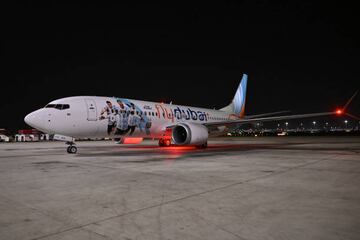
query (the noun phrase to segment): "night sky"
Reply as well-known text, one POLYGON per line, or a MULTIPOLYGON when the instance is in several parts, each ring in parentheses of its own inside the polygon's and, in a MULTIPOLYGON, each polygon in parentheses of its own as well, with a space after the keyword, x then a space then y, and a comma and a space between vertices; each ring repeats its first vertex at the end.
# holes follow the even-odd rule
MULTIPOLYGON (((291 1, 282 4, 269 1, 249 1, 235 3, 197 4, 175 1, 176 4, 130 3, 107 2, 99 4, 91 1, 70 2, 47 1, 43 3, 19 2, 1 8, 7 14, 3 16, 1 39, 1 55, 2 75, 1 79, 0 128, 15 130, 26 126, 23 120, 25 115, 58 98, 80 95, 115 96, 154 101, 172 101, 176 104, 219 108, 228 104, 232 98, 243 73, 249 74, 246 114, 286 110, 296 113, 331 111, 338 105, 343 104, 359 88, 360 70, 359 66, 360 48, 360 16, 358 8, 342 1, 330 1, 324 4, 302 1, 291 1)), ((359 96, 351 107, 352 112, 359 114, 359 96)))

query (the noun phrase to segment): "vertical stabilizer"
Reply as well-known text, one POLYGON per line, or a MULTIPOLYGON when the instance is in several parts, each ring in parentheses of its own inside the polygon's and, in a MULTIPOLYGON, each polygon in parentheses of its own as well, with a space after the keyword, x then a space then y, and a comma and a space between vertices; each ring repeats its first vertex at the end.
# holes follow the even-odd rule
POLYGON ((240 117, 243 117, 245 113, 246 92, 247 86, 247 82, 248 76, 245 74, 244 73, 238 88, 232 101, 229 105, 221 109, 220 110, 228 112, 232 114, 234 114, 240 117))

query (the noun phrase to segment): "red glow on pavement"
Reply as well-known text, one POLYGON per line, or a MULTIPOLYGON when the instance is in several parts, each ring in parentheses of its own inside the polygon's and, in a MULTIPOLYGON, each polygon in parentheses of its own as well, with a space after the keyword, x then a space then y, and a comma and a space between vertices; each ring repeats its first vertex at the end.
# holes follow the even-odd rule
POLYGON ((170 151, 182 151, 193 150, 198 149, 194 146, 171 146, 167 147, 162 147, 159 149, 170 151))
POLYGON ((123 144, 138 144, 142 142, 143 140, 143 138, 125 138, 123 142, 123 144))

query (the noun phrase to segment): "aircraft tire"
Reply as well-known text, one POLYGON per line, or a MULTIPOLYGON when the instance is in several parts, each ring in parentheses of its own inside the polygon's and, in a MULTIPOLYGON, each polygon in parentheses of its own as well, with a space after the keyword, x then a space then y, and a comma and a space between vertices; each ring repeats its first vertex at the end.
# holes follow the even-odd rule
POLYGON ((73 146, 69 146, 67 149, 67 152, 70 154, 76 154, 77 152, 77 147, 73 146))
POLYGON ((206 141, 204 144, 196 146, 198 147, 196 148, 202 149, 206 149, 208 146, 206 141))

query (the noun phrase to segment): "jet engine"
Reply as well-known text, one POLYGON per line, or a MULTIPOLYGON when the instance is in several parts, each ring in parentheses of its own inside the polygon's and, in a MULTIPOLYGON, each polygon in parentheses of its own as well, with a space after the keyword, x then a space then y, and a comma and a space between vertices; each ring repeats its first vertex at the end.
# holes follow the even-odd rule
POLYGON ((181 123, 172 128, 172 142, 176 145, 194 145, 206 147, 207 146, 208 134, 208 129, 204 126, 199 124, 189 123, 181 123))

